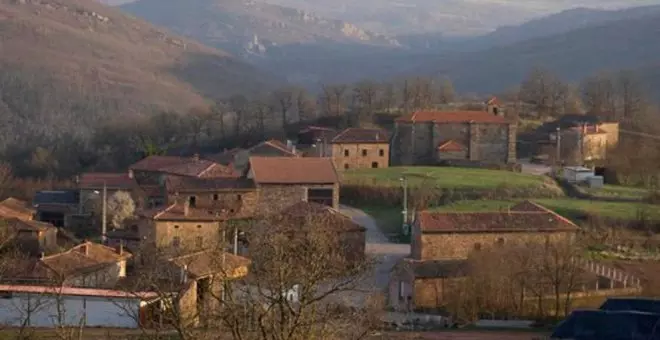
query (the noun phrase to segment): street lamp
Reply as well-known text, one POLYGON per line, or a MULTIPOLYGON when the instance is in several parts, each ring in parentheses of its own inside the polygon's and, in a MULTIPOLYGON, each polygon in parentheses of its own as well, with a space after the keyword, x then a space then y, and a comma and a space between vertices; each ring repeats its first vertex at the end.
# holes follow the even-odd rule
MULTIPOLYGON (((107 235, 106 237, 107 231, 107 186, 105 180, 103 183, 102 193, 95 189, 92 193, 95 195, 102 195, 102 223, 101 240, 104 245, 106 243, 107 235)), ((83 206, 89 198, 85 200, 80 200, 79 209, 79 213, 82 214, 83 210, 83 206)))
POLYGON ((562 165, 561 164, 561 140, 560 127, 557 127, 556 130, 556 156, 557 160, 556 161, 558 166, 562 165))
POLYGON ((408 234, 408 210, 407 212, 408 204, 408 181, 406 177, 401 177, 400 180, 401 183, 403 188, 403 207, 402 212, 403 218, 402 231, 405 236, 409 235, 408 234))

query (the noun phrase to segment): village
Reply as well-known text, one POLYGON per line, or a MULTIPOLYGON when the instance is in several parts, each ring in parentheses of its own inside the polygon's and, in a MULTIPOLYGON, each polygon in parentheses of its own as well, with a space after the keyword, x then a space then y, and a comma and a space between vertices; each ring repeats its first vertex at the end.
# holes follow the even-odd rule
POLYGON ((275 325, 264 326, 263 317, 286 319, 295 328, 292 317, 273 316, 269 306, 276 305, 298 310, 323 305, 329 316, 332 308, 354 308, 355 329, 443 329, 478 324, 524 327, 554 325, 582 307, 597 310, 607 299, 657 295, 658 244, 655 234, 658 212, 653 191, 613 184, 602 162, 619 142, 619 124, 584 115, 566 115, 538 126, 533 136, 520 137, 519 122, 506 114, 506 106, 493 97, 479 109, 411 112, 395 119, 391 130, 380 127, 350 127, 342 130, 314 125, 302 127, 295 138, 284 140, 269 139, 248 147, 184 156, 150 155, 118 173, 80 173, 75 180, 76 188, 40 191, 31 203, 12 198, 0 202, 3 259, 0 265, 0 324, 24 332, 33 327, 64 329, 80 327, 120 328, 150 331, 157 329, 195 337, 196 329, 222 326, 228 332, 275 331, 275 325), (377 315, 376 326, 362 319, 356 314, 377 315))

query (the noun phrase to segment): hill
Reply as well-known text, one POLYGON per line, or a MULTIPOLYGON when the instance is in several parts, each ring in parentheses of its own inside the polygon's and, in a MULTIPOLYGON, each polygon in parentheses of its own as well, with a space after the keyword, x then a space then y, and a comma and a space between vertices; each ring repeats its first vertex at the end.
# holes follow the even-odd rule
POLYGON ((265 56, 286 57, 291 54, 299 55, 299 46, 310 45, 327 47, 336 43, 342 49, 353 45, 398 46, 397 42, 391 38, 364 30, 347 22, 323 18, 301 10, 249 0, 190 0, 186 1, 170 0, 139 0, 120 6, 123 10, 156 24, 169 28, 175 32, 191 37, 207 44, 229 50, 247 57, 261 57, 265 56), (287 49, 290 45, 294 46, 294 52, 289 53, 287 49))
POLYGON ((639 70, 640 74, 657 93, 660 88, 659 66, 656 59, 660 49, 656 42, 660 27, 660 13, 653 13, 645 16, 608 22, 557 34, 475 52, 441 56, 429 56, 419 63, 415 73, 426 74, 442 74, 453 78, 458 89, 475 91, 487 93, 501 91, 520 82, 531 68, 541 66, 569 80, 578 80, 596 72, 604 70, 613 71, 623 69, 639 70))
POLYGON ((24 140, 35 140, 68 134, 84 137, 100 119, 120 118, 157 111, 170 110, 182 112, 211 98, 225 97, 235 93, 250 93, 264 90, 272 84, 273 79, 226 53, 171 34, 152 25, 90 0, 18 0, 0 2, 0 122, 0 147, 4 148, 9 143, 24 140))

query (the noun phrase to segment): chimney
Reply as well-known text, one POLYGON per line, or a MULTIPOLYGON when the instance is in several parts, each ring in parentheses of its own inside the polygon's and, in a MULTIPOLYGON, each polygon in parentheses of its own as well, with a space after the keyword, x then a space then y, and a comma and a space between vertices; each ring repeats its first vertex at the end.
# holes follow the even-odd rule
POLYGON ((79 252, 85 255, 89 255, 89 248, 87 243, 83 243, 79 248, 79 252))
POLYGON ((290 149, 291 149, 291 152, 295 154, 296 152, 296 146, 294 145, 292 145, 290 149))
POLYGON ((184 216, 188 216, 189 215, 190 201, 185 199, 183 209, 184 216))
POLYGON ((293 146, 293 145, 292 141, 287 139, 286 144, 287 142, 287 148, 291 149, 293 146))
POLYGON ((131 179, 135 178, 134 177, 134 173, 132 169, 129 169, 128 172, 128 177, 131 179))
POLYGON ((40 259, 43 259, 45 257, 45 253, 43 252, 41 252, 40 255, 40 259))
POLYGON ((587 126, 588 125, 584 124, 582 126, 582 131, 583 135, 586 135, 587 133, 587 126))
POLYGON ((120 240, 119 245, 117 249, 117 252, 119 255, 123 255, 123 242, 124 241, 120 240))
POLYGON ((195 161, 199 161, 199 155, 200 154, 196 153, 192 156, 192 160, 195 161))

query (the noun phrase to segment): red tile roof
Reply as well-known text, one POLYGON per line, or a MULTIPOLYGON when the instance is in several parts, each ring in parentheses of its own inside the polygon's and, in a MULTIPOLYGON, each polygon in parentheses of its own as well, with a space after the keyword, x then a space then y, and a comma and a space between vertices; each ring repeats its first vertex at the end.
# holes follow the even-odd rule
POLYGON ((70 287, 56 286, 37 286, 15 285, 0 285, 0 292, 26 293, 39 294, 49 294, 66 295, 113 298, 133 298, 148 299, 158 297, 157 292, 129 292, 114 290, 70 287))
POLYGON ((573 223, 567 219, 551 211, 520 211, 510 210, 505 212, 454 213, 422 211, 418 213, 417 220, 421 231, 427 233, 456 233, 489 232, 540 232, 563 231, 575 231, 579 228, 573 223))
POLYGON ((0 203, 0 217, 11 218, 17 218, 23 220, 32 220, 36 210, 29 206, 27 202, 16 199, 10 197, 1 202, 0 203))
POLYGON ((552 213, 552 211, 536 203, 529 200, 525 200, 525 201, 519 203, 513 206, 509 209, 510 211, 523 212, 548 212, 552 213))
POLYGON ((129 189, 133 188, 137 185, 135 180, 126 173, 83 173, 79 178, 78 187, 84 189, 95 189, 103 187, 104 183, 108 188, 115 189, 129 189))
POLYGON ((465 151, 466 147, 462 144, 454 140, 449 140, 440 143, 437 148, 438 151, 451 152, 458 152, 465 151))
POLYGON ((343 144, 356 143, 375 143, 379 144, 383 143, 385 144, 389 143, 389 139, 388 135, 386 131, 381 129, 353 128, 347 128, 341 132, 335 137, 332 139, 331 143, 343 144))
POLYGON ((444 123, 468 123, 472 122, 479 123, 502 124, 508 124, 509 122, 505 117, 493 115, 485 111, 419 111, 401 117, 395 120, 396 122, 405 123, 423 123, 427 122, 444 123))
POLYGON ((489 99, 486 103, 488 105, 500 105, 500 102, 498 98, 497 97, 493 97, 489 99))
POLYGON ((266 145, 278 149, 283 152, 286 153, 290 154, 291 156, 298 157, 301 155, 297 152, 293 152, 287 145, 280 141, 273 139, 266 141, 259 144, 248 150, 255 148, 259 146, 266 145))
POLYGON ((6 221, 7 227, 15 231, 46 231, 52 229, 56 229, 56 227, 49 223, 39 221, 31 220, 24 220, 16 218, 0 218, 0 221, 6 221))
POLYGON ((184 192, 202 192, 206 191, 213 192, 226 190, 230 191, 245 190, 254 190, 254 184, 252 181, 241 178, 205 178, 189 177, 168 175, 165 179, 165 185, 169 193, 184 192))
POLYGON ((297 225, 304 226, 302 225, 309 224, 321 227, 325 229, 332 229, 340 231, 364 231, 367 229, 356 223, 350 218, 342 214, 337 210, 328 206, 311 202, 299 202, 282 210, 277 216, 278 219, 293 219, 297 220, 302 219, 297 225), (304 219, 308 219, 312 218, 314 223, 305 223, 304 219))
POLYGON ((171 156, 149 156, 129 166, 129 169, 135 170, 148 171, 152 171, 156 172, 160 171, 160 169, 180 164, 183 162, 181 157, 171 156))
POLYGON ((321 131, 332 132, 336 131, 335 129, 326 127, 314 126, 307 126, 299 131, 299 133, 306 133, 312 131, 321 131))
POLYGON ((247 268, 251 262, 248 258, 217 250, 208 250, 199 252, 176 257, 169 260, 180 267, 185 267, 187 272, 196 278, 200 278, 212 275, 219 274, 231 273, 242 267, 247 268))
POLYGON ((115 249, 99 244, 91 242, 86 242, 70 249, 64 252, 45 257, 40 260, 44 265, 63 277, 90 272, 104 267, 109 265, 113 265, 132 256, 129 252, 123 251, 121 255, 115 249))
POLYGON ((233 214, 238 214, 241 207, 228 207, 227 211, 223 211, 215 209, 202 209, 189 207, 187 215, 185 212, 185 208, 183 203, 175 203, 166 207, 156 208, 140 212, 140 217, 151 219, 157 221, 193 221, 206 222, 223 221, 233 216, 233 214), (228 209, 234 209, 233 212, 228 209))
POLYGON ((332 184, 339 183, 339 177, 333 164, 329 158, 265 157, 250 157, 249 163, 254 182, 258 184, 332 184))

